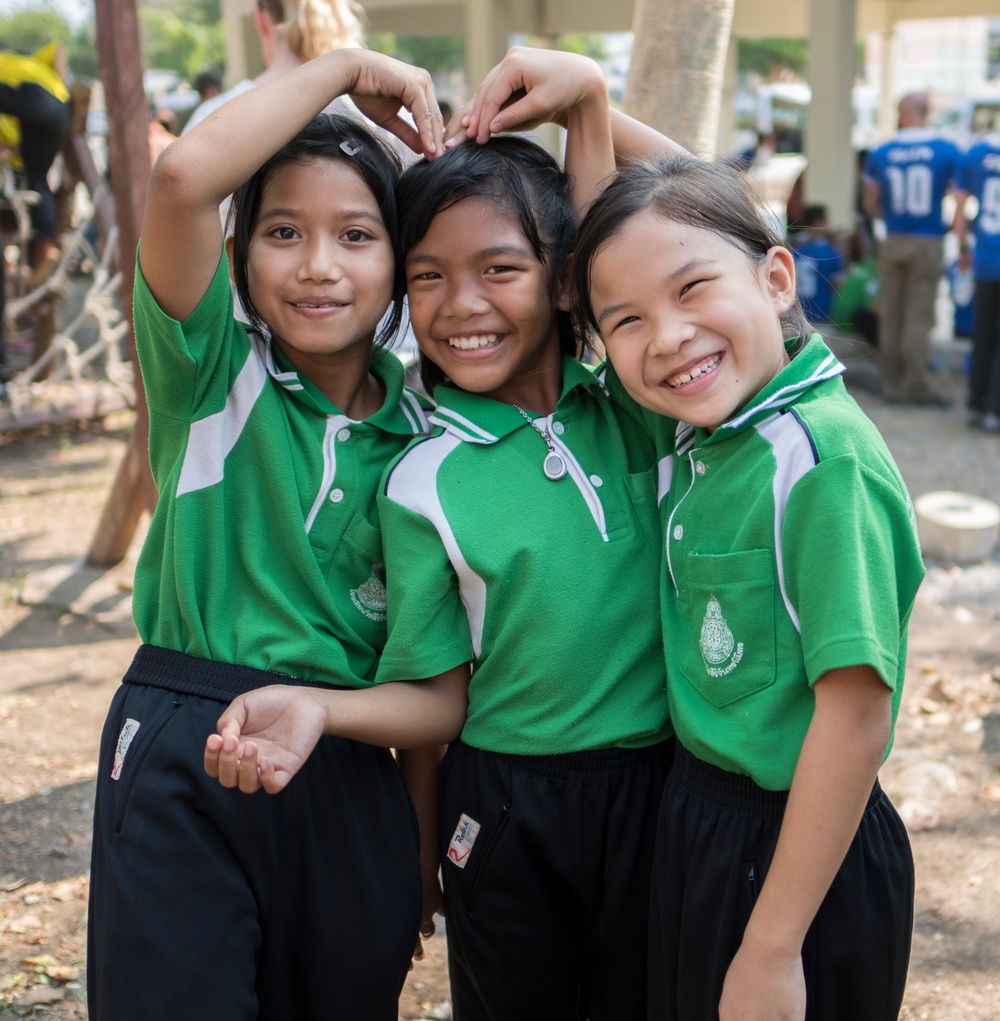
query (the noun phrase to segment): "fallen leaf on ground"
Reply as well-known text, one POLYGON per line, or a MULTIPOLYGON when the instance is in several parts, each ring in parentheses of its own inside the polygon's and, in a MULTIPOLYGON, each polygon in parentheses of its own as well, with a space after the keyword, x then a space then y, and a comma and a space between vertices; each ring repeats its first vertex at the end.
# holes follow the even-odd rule
POLYGON ((65 997, 65 992, 62 988, 43 986, 35 986, 16 996, 16 1004, 19 1010, 26 1007, 30 1008, 35 1006, 56 1003, 62 1001, 65 997))

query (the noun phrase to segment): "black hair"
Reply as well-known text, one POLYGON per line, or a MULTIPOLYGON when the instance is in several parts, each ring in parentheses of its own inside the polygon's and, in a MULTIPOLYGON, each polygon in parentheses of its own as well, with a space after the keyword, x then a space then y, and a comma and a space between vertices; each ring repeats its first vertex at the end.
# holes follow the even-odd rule
POLYGON ((814 203, 805 205, 800 218, 803 227, 815 227, 820 224, 825 224, 828 218, 827 206, 824 204, 814 203))
MULTIPOLYGON (((518 222, 536 257, 548 270, 550 285, 564 270, 574 247, 576 222, 569 191, 569 181, 552 156, 534 142, 517 136, 496 136, 483 145, 470 141, 455 147, 432 162, 421 161, 405 169, 398 182, 397 197, 400 213, 400 246, 403 260, 426 234, 435 215, 470 197, 488 197, 507 210, 518 222)), ((585 342, 571 313, 557 310, 560 350, 577 358, 584 352, 585 342)), ((439 367, 420 353, 420 379, 428 392, 447 379, 439 367)))
POLYGON ((261 200, 266 186, 279 168, 290 163, 304 164, 316 159, 338 159, 354 170, 373 194, 391 243, 394 260, 392 303, 375 340, 376 346, 383 346, 392 340, 402 321, 405 286, 399 242, 399 220, 395 195, 395 186, 401 167, 398 154, 357 120, 339 115, 320 114, 260 167, 234 194, 227 225, 234 235, 232 264, 235 289, 251 325, 260 332, 267 329, 250 297, 248 257, 251 239, 259 217, 261 200))
POLYGON ((221 68, 214 66, 203 68, 195 77, 191 83, 193 88, 200 94, 204 93, 209 87, 215 87, 221 90, 223 82, 223 72, 221 68))
MULTIPOLYGON (((662 219, 710 231, 756 262, 762 264, 771 248, 783 245, 779 222, 744 174, 724 163, 711 163, 689 157, 667 157, 634 163, 621 171, 592 205, 581 224, 577 238, 574 275, 578 315, 587 326, 597 327, 590 300, 590 270, 594 259, 606 243, 615 237, 634 216, 647 210, 662 219)), ((784 338, 807 338, 812 330, 796 295, 790 308, 780 316, 784 338)))

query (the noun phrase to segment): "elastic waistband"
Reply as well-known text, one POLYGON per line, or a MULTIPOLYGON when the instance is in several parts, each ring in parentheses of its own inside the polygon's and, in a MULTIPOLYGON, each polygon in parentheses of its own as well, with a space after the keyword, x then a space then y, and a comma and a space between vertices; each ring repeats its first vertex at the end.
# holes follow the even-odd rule
MULTIPOLYGON (((788 799, 788 791, 773 791, 762 788, 749 777, 732 773, 699 759, 677 742, 670 780, 682 788, 707 801, 724 809, 742 812, 763 818, 782 819, 788 799)), ((877 779, 866 804, 866 812, 882 798, 882 790, 877 779)))
POLYGON ((176 692, 229 701, 235 696, 267 685, 280 684, 332 689, 337 686, 271 671, 199 658, 176 651, 151 645, 141 645, 123 678, 123 682, 162 688, 176 692))
POLYGON ((488 755, 527 772, 556 779, 578 779, 587 774, 599 775, 615 770, 629 770, 645 764, 659 760, 665 765, 669 765, 675 739, 671 739, 641 748, 613 748, 581 751, 551 755, 529 756, 495 752, 464 745, 468 749, 482 755, 488 755))

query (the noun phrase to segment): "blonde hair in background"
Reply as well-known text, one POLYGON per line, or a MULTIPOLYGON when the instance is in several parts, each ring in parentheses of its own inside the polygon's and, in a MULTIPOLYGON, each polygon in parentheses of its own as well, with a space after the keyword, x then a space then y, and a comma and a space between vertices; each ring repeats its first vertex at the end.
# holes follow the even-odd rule
POLYGON ((267 13, 293 53, 303 62, 330 51, 342 48, 364 46, 363 10, 352 0, 291 0, 287 3, 277 0, 258 0, 260 8, 267 13))

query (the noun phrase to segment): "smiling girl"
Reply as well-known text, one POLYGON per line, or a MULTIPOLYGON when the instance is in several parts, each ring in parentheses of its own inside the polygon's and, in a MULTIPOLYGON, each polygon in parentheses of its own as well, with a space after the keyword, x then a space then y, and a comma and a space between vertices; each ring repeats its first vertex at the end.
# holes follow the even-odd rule
MULTIPOLYGON (((410 317, 422 354, 421 371, 437 402, 431 434, 393 461, 378 499, 385 549, 389 636, 379 668, 378 681, 446 677, 471 661, 467 718, 440 767, 440 824, 424 812, 427 886, 443 868, 453 1009, 461 1021, 495 1018, 635 1021, 646 1009, 646 940, 653 827, 671 747, 658 616, 658 545, 652 445, 641 423, 612 404, 597 373, 577 360, 583 349, 569 312, 568 263, 577 224, 568 178, 541 148, 521 138, 496 138, 481 146, 470 142, 404 172, 398 191, 410 317)), ((321 700, 275 690, 236 700, 206 746, 206 767, 224 783, 278 791, 307 755, 314 732, 337 732, 367 703, 414 688, 388 682, 367 693, 326 692, 321 700), (278 703, 311 717, 298 731, 278 703)), ((569 148, 590 143, 606 149, 610 171, 611 137, 605 85, 596 64, 575 63, 588 85, 568 116, 569 148)), ((442 707, 421 709, 412 701, 392 709, 397 745, 435 740, 425 723, 441 732, 442 707)), ((435 814, 437 751, 414 753, 428 763, 421 806, 435 814)), ((583 59, 563 54, 543 57, 553 67, 583 59)), ((576 193, 582 205, 591 193, 581 180, 576 193)), ((430 890, 424 916, 436 906, 430 890)))
POLYGON ((796 297, 794 262, 738 172, 687 158, 640 165, 624 170, 594 204, 579 232, 575 275, 584 310, 600 332, 621 381, 636 401, 677 425, 674 452, 659 463, 659 482, 665 549, 661 599, 671 716, 678 749, 660 809, 650 936, 650 1018, 656 1021, 895 1020, 903 997, 913 916, 913 864, 904 826, 876 778, 891 745, 905 670, 908 620, 923 572, 909 495, 878 432, 844 390, 842 366, 804 320, 796 297))
POLYGON ((200 769, 205 734, 234 695, 266 685, 358 689, 372 686, 385 633, 385 590, 375 491, 385 463, 428 426, 419 399, 404 389, 401 363, 373 345, 383 313, 392 306, 383 337, 399 322, 402 295, 396 259, 395 157, 359 121, 315 115, 338 95, 352 91, 364 110, 430 156, 440 151, 442 126, 426 73, 366 51, 343 49, 233 100, 165 151, 154 167, 141 234, 135 292, 135 331, 150 411, 150 460, 160 497, 135 574, 134 615, 142 644, 111 706, 102 738, 94 829, 88 955, 88 996, 92 1020, 326 1018, 332 1002, 351 1017, 392 1021, 419 925, 420 883, 413 811, 391 754, 367 743, 324 737, 286 798, 252 800, 225 790, 200 769), (235 188, 235 231, 224 250, 217 205, 235 188), (229 260, 252 329, 234 319, 229 260), (402 101, 422 127, 419 134, 395 116, 402 101))

